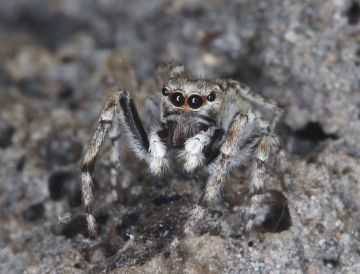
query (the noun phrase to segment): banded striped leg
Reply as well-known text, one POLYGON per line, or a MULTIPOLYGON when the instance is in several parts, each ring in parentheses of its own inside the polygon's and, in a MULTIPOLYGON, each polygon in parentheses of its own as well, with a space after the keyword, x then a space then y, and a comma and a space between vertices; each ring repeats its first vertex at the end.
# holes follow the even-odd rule
MULTIPOLYGON (((249 87, 241 83, 235 81, 231 81, 235 86, 236 90, 240 96, 253 104, 258 106, 273 113, 272 121, 269 126, 270 131, 273 131, 276 127, 284 112, 284 109, 278 106, 276 102, 270 99, 264 97, 258 94, 253 92, 249 87)), ((288 166, 287 161, 284 150, 280 147, 278 139, 274 135, 270 135, 267 137, 263 137, 269 141, 269 145, 276 147, 276 151, 274 151, 276 162, 276 168, 280 173, 281 176, 284 176, 288 171, 288 166)), ((264 140, 262 146, 266 145, 266 140, 264 140)))
POLYGON ((204 194, 200 200, 199 204, 192 212, 190 217, 184 226, 184 233, 189 233, 194 225, 201 219, 203 218, 208 202, 215 200, 228 180, 229 173, 232 167, 242 164, 234 156, 237 154, 239 145, 243 131, 248 121, 248 116, 242 113, 236 113, 230 125, 224 142, 220 148, 220 153, 213 162, 209 165, 208 170, 209 176, 204 194))
POLYGON ((121 166, 121 149, 120 145, 121 135, 121 131, 119 127, 120 126, 119 121, 118 122, 115 118, 112 127, 109 133, 109 137, 111 141, 112 146, 111 155, 111 183, 113 187, 116 187, 118 183, 118 177, 121 166))
POLYGON ((266 134, 262 135, 260 141, 255 148, 254 152, 254 156, 252 162, 250 176, 249 192, 250 198, 250 205, 248 211, 248 219, 246 227, 246 231, 250 231, 254 223, 254 220, 256 216, 257 210, 262 202, 264 196, 263 192, 263 188, 266 176, 266 169, 265 165, 269 158, 270 154, 276 150, 279 146, 279 143, 277 137, 269 133, 264 133, 266 134))
POLYGON ((192 231, 192 228, 204 217, 208 203, 216 198, 227 181, 231 167, 241 163, 238 163, 235 159, 234 155, 237 153, 239 144, 243 130, 248 121, 248 116, 242 113, 236 113, 230 125, 224 142, 220 148, 220 153, 210 165, 209 164, 208 171, 209 177, 206 186, 205 193, 201 198, 199 203, 192 211, 188 220, 184 225, 182 230, 179 234, 170 244, 169 250, 166 254, 173 252, 179 243, 179 240, 192 231))
POLYGON ((92 191, 93 181, 91 177, 91 174, 93 171, 97 155, 102 145, 108 130, 111 127, 116 107, 119 100, 119 94, 110 97, 106 103, 102 111, 99 122, 98 126, 93 136, 83 160, 81 175, 81 182, 82 196, 85 207, 87 223, 89 232, 92 236, 96 236, 97 233, 96 228, 96 223, 95 219, 92 214, 93 200, 93 195, 92 191))
MULTIPOLYGON (((86 216, 89 232, 91 236, 97 236, 96 222, 92 212, 93 208, 93 194, 92 189, 93 181, 90 174, 93 172, 96 158, 101 148, 107 133, 114 121, 120 121, 121 127, 129 137, 131 147, 140 159, 144 159, 148 153, 149 143, 146 132, 145 132, 134 104, 127 91, 122 90, 118 93, 110 97, 103 108, 98 125, 87 150, 84 157, 81 174, 81 183, 82 195, 86 212, 86 216)), ((120 135, 119 131, 116 135, 120 135)))

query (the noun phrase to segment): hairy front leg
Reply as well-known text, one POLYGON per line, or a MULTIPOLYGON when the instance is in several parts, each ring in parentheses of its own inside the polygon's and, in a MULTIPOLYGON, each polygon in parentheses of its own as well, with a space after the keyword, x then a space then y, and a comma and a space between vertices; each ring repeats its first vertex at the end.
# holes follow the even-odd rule
POLYGON ((208 166, 208 172, 209 176, 204 193, 195 209, 191 212, 191 216, 185 224, 183 230, 184 234, 191 232, 192 228, 202 219, 209 202, 216 200, 228 179, 231 168, 242 163, 236 160, 235 154, 236 155, 243 131, 248 121, 248 115, 241 113, 237 113, 234 117, 230 125, 224 141, 220 148, 220 153, 212 163, 208 166))
POLYGON ((204 216, 209 202, 217 198, 226 182, 228 179, 230 169, 238 163, 234 161, 236 152, 240 141, 242 132, 248 121, 248 115, 241 113, 236 113, 233 118, 225 137, 225 139, 220 148, 219 154, 212 163, 208 166, 208 173, 209 175, 206 186, 205 191, 196 207, 191 211, 190 216, 186 222, 178 235, 171 243, 167 253, 173 252, 178 245, 181 238, 192 232, 193 228, 204 216))
POLYGON ((85 207, 87 223, 89 232, 91 236, 97 236, 96 226, 96 222, 92 212, 93 210, 93 191, 92 193, 93 181, 91 175, 94 169, 96 159, 107 133, 113 122, 116 107, 118 106, 119 98, 120 93, 109 97, 102 111, 97 128, 94 134, 86 152, 84 157, 83 162, 81 173, 81 186, 83 202, 85 207))

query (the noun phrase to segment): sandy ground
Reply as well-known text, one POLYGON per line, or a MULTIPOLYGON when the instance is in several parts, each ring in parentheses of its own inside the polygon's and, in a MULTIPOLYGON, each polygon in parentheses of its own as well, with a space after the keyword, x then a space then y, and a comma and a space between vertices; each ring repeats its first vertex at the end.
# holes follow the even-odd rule
POLYGON ((343 0, 287 1, 272 0, 262 1, 231 0, 225 1, 154 1, 76 0, 34 1, 0 1, 0 273, 7 273, 253 273, 360 273, 360 95, 360 2, 343 0), (288 156, 291 176, 285 187, 271 174, 266 188, 287 197, 288 204, 273 208, 273 215, 246 238, 244 234, 244 218, 246 190, 241 170, 237 171, 224 191, 222 201, 211 209, 194 234, 183 239, 173 254, 165 256, 168 245, 179 230, 201 194, 204 181, 202 177, 169 176, 162 187, 153 181, 145 166, 125 150, 126 164, 120 172, 116 187, 110 181, 109 142, 105 146, 95 172, 95 211, 97 220, 102 226, 99 240, 89 240, 85 225, 80 189, 80 174, 81 158, 95 128, 99 113, 107 97, 118 87, 130 89, 145 121, 146 115, 143 105, 148 95, 161 92, 154 80, 154 67, 160 60, 179 59, 196 75, 212 78, 231 78, 243 81, 262 95, 272 98, 287 110, 277 130, 288 156), (292 226, 273 225, 281 218, 292 226))

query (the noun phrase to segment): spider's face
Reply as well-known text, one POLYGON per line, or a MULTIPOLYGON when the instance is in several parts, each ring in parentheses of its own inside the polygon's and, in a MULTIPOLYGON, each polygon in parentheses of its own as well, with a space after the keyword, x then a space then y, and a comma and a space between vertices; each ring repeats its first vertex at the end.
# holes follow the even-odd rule
POLYGON ((224 100, 224 95, 219 85, 213 81, 186 79, 188 78, 176 78, 170 80, 167 85, 163 86, 161 91, 162 95, 162 106, 163 118, 167 119, 169 117, 179 116, 188 117, 201 117, 215 119, 217 115, 220 111, 224 100))

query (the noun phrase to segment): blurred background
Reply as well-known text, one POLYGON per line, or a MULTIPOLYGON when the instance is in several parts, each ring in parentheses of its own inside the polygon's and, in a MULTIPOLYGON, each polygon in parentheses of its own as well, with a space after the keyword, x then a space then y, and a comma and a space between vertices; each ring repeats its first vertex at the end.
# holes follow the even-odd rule
POLYGON ((112 271, 135 273, 237 273, 241 272, 306 273, 360 273, 359 159, 360 153, 360 2, 356 0, 266 1, 230 0, 189 1, 43 0, 0 0, 0 273, 64 273, 112 271), (200 232, 182 243, 178 251, 167 259, 161 255, 166 245, 176 233, 201 193, 201 185, 195 180, 172 179, 162 188, 152 184, 144 166, 129 155, 128 173, 119 175, 120 186, 112 186, 110 182, 109 143, 105 148, 95 175, 97 221, 104 226, 101 240, 90 241, 85 230, 79 182, 80 161, 106 98, 118 87, 130 89, 143 116, 145 98, 160 91, 154 79, 154 67, 159 61, 179 59, 194 75, 209 78, 230 78, 242 81, 261 94, 278 102, 286 111, 278 132, 288 154, 292 180, 291 186, 285 193, 275 176, 270 176, 268 187, 284 193, 288 200, 293 227, 277 233, 255 231, 250 239, 245 240, 241 231, 243 226, 244 190, 236 177, 225 190, 223 203, 211 213, 200 232))

